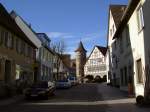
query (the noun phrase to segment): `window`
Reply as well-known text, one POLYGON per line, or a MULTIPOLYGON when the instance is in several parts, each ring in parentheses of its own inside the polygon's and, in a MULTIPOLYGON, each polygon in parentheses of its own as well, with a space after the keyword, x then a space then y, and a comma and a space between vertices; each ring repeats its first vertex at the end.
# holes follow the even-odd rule
POLYGON ((103 59, 101 58, 97 58, 97 62, 99 63, 103 62, 103 59))
POLYGON ((57 68, 57 64, 55 62, 54 64, 54 68, 57 68))
POLYGON ((143 29, 144 25, 144 24, 143 11, 141 6, 140 6, 137 11, 137 15, 138 25, 138 30, 141 31, 143 29))
POLYGON ((118 67, 118 58, 119 57, 115 56, 115 64, 116 62, 115 66, 116 64, 116 70, 118 67))
POLYGON ((10 48, 13 49, 14 47, 14 37, 15 36, 11 35, 11 39, 10 48))
POLYGON ((45 55, 44 46, 42 49, 42 58, 44 61, 45 55))
POLYGON ((28 46, 25 42, 25 56, 28 56, 28 46))
POLYGON ((4 32, 5 31, 1 30, 0 35, 0 45, 3 44, 4 39, 5 37, 4 38, 5 34, 4 36, 4 32))
POLYGON ((129 30, 129 26, 127 25, 125 29, 126 37, 126 44, 127 46, 130 45, 130 37, 129 30))
POLYGON ((112 29, 110 29, 110 38, 112 35, 112 29))
POLYGON ((127 67, 122 68, 124 69, 120 69, 121 79, 121 85, 123 86, 127 86, 127 80, 128 82, 127 73, 127 67))
POLYGON ((124 85, 127 85, 128 80, 127 77, 127 67, 124 67, 124 85))
POLYGON ((133 83, 133 69, 131 64, 129 64, 128 69, 128 75, 129 73, 128 81, 129 83, 133 83))
POLYGON ((23 42, 24 41, 20 40, 20 54, 23 54, 23 42))
POLYGON ((8 47, 8 40, 9 36, 8 38, 8 33, 9 32, 5 31, 5 39, 4 43, 5 47, 8 47))
POLYGON ((115 25, 113 24, 112 31, 114 34, 115 30, 115 25))
POLYGON ((25 55, 25 42, 23 41, 21 41, 21 54, 25 55))
POLYGON ((117 44, 115 39, 114 46, 115 50, 116 48, 117 44))
POLYGON ((28 52, 27 56, 30 57, 32 52, 31 49, 31 47, 29 45, 27 48, 27 54, 28 52))
POLYGON ((96 57, 97 57, 97 53, 99 52, 95 51, 93 56, 96 57))
POLYGON ((119 41, 120 49, 120 53, 123 53, 124 49, 123 51, 123 41, 122 34, 121 34, 119 39, 120 43, 119 41))
POLYGON ((102 66, 98 67, 98 70, 103 71, 107 70, 106 69, 106 66, 104 65, 100 65, 102 66))
POLYGON ((0 58, 0 75, 2 71, 2 62, 0 58))
POLYGON ((18 38, 16 38, 16 50, 19 54, 20 52, 20 42, 18 38))
POLYGON ((97 61, 94 59, 93 60, 93 64, 95 65, 97 61))
POLYGON ((37 50, 33 49, 32 56, 33 59, 36 59, 36 51, 37 50))
POLYGON ((13 36, 10 32, 8 35, 8 39, 7 46, 9 48, 13 48, 13 36))
POLYGON ((0 29, 0 46, 2 43, 2 31, 0 29))
POLYGON ((34 59, 33 58, 33 54, 34 52, 32 47, 30 46, 31 51, 30 52, 30 58, 34 59))
POLYGON ((47 49, 45 53, 46 57, 45 55, 46 59, 45 57, 46 61, 48 61, 48 51, 47 49))
POLYGON ((123 69, 120 69, 121 79, 121 85, 125 84, 124 83, 123 74, 123 69))
POLYGON ((140 58, 138 61, 137 59, 137 82, 139 83, 143 83, 143 79, 142 68, 142 63, 140 58))

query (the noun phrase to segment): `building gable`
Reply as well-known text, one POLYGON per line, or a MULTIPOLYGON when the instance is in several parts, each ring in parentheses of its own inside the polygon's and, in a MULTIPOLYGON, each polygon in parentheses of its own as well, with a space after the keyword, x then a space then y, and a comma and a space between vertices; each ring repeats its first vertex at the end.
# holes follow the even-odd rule
MULTIPOLYGON (((102 62, 103 60, 104 62, 104 54, 103 54, 101 50, 100 52, 100 48, 99 50, 98 46, 95 46, 92 51, 87 60, 85 65, 90 63, 90 60, 96 59, 100 59, 99 61, 101 62, 101 59, 100 58, 103 58, 102 62)), ((106 47, 101 47, 104 48, 106 47)), ((99 46, 99 47, 100 47, 101 46, 99 46)), ((105 51, 105 53, 106 53, 106 52, 105 51)))
POLYGON ((29 25, 24 21, 26 20, 22 20, 24 19, 20 17, 16 12, 12 11, 10 14, 16 23, 19 27, 24 33, 28 38, 29 40, 33 42, 36 46, 38 48, 40 48, 42 43, 41 42, 38 38, 33 30, 34 29, 31 29, 29 25))

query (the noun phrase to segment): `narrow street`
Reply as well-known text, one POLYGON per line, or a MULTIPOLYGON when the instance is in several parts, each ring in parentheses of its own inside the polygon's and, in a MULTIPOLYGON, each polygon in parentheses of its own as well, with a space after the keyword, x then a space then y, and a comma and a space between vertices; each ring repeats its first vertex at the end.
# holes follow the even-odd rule
POLYGON ((116 88, 111 87, 107 86, 104 84, 84 84, 82 85, 75 86, 69 89, 66 89, 56 90, 55 95, 50 97, 48 100, 32 100, 28 101, 24 99, 14 104, 3 106, 0 107, 1 112, 128 112, 148 112, 150 109, 148 108, 143 107, 141 108, 135 105, 135 99, 131 98, 129 99, 125 93, 120 91, 116 88))

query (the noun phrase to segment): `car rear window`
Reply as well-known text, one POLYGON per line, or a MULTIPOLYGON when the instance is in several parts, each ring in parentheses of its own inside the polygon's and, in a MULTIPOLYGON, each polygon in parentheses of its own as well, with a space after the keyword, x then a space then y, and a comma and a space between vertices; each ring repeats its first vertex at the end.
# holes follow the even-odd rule
POLYGON ((32 88, 47 88, 48 87, 48 83, 46 82, 42 82, 40 83, 34 84, 33 83, 32 88))

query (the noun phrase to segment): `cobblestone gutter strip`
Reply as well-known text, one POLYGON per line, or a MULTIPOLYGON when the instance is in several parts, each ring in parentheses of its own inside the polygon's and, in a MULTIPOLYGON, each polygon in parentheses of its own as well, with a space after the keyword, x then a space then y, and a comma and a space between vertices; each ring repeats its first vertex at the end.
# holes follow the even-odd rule
POLYGON ((43 103, 45 102, 41 103, 26 103, 28 104, 25 103, 24 105, 100 105, 115 104, 122 104, 131 103, 135 103, 135 99, 121 99, 117 100, 111 100, 101 101, 87 102, 55 102, 43 103))

